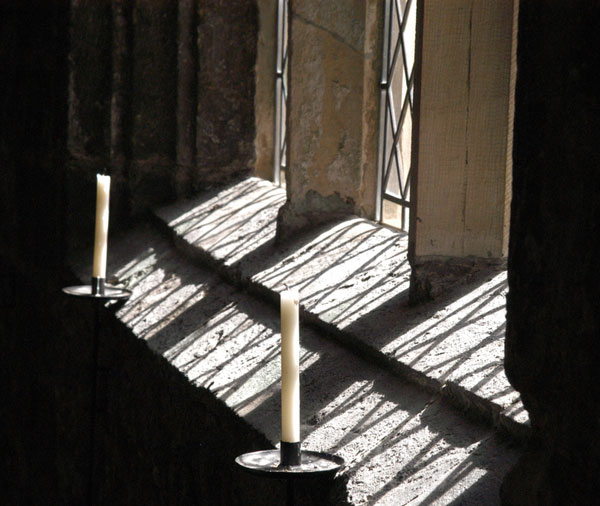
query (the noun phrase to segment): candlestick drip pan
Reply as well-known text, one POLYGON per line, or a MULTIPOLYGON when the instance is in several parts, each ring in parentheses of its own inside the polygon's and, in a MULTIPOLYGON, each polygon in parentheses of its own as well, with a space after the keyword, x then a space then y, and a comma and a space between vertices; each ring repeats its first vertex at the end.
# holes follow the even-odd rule
POLYGON ((279 448, 248 453, 238 456, 234 461, 240 466, 251 473, 265 475, 295 477, 310 477, 318 475, 334 475, 344 464, 344 460, 340 457, 325 453, 301 450, 301 461, 300 465, 292 466, 281 466, 281 456, 279 448))
POLYGON ((62 289, 64 293, 73 296, 107 300, 111 300, 128 299, 132 293, 130 290, 119 288, 105 283, 103 293, 93 293, 92 285, 83 285, 66 287, 62 289))

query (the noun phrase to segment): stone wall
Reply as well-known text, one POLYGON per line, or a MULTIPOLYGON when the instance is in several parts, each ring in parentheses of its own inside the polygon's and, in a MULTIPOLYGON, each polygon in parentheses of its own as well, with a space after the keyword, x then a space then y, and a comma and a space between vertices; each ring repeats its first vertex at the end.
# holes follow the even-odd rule
POLYGON ((278 0, 257 0, 259 15, 259 26, 256 61, 255 125, 256 130, 255 143, 256 156, 255 165, 255 175, 264 179, 272 180, 274 168, 274 122, 275 116, 274 112, 275 96, 274 84, 276 68, 275 63, 277 32, 277 18, 278 0))
POLYGON ((418 89, 418 124, 413 165, 416 170, 416 184, 411 187, 411 233, 414 237, 414 257, 419 264, 431 259, 472 257, 495 260, 505 259, 507 254, 510 184, 514 83, 511 78, 515 70, 516 40, 514 0, 492 2, 450 1, 424 3, 422 15, 423 21, 420 57, 420 78, 415 84, 418 89))
POLYGON ((342 215, 355 214, 373 218, 375 213, 375 175, 376 171, 379 94, 378 82, 380 70, 383 3, 379 1, 368 2, 358 1, 325 3, 311 0, 299 2, 290 1, 289 30, 289 46, 290 56, 287 130, 289 135, 288 170, 286 177, 288 201, 282 209, 278 226, 279 237, 284 237, 311 224, 331 220, 342 215))
POLYGON ((508 272, 510 290, 507 305, 506 371, 510 381, 520 392, 531 419, 533 438, 529 451, 505 481, 503 488, 504 505, 589 505, 598 503, 597 478, 600 472, 599 385, 596 379, 600 355, 600 280, 595 239, 600 235, 600 190, 598 138, 600 127, 600 97, 594 71, 600 64, 598 45, 599 5, 581 0, 574 2, 520 2, 512 215, 508 272))
MULTIPOLYGON (((67 235, 73 240, 91 237, 89 204, 93 201, 95 172, 106 166, 115 171, 113 224, 188 190, 247 171, 252 155, 256 8, 252 2, 213 2, 191 5, 202 33, 193 46, 198 53, 196 78, 179 79, 178 12, 170 2, 18 1, 3 4, 0 14, 0 62, 4 71, 0 86, 0 163, 2 167, 0 239, 0 331, 3 347, 0 357, 0 402, 7 407, 0 418, 1 484, 5 504, 86 504, 89 422, 89 372, 92 307, 62 297, 60 287, 76 282, 65 267, 67 235), (183 81, 194 98, 196 133, 188 138, 186 156, 179 158, 181 126, 172 108, 183 107, 178 90, 183 81), (179 161, 206 160, 197 180, 178 177, 179 161), (214 62, 223 62, 212 74, 208 71, 214 62)), ((600 470, 598 383, 594 381, 600 357, 600 293, 595 245, 600 219, 597 136, 600 127, 600 103, 593 72, 599 65, 596 40, 600 8, 591 2, 522 2, 520 8, 512 219, 511 223, 506 371, 530 412, 534 437, 528 454, 505 482, 502 499, 506 505, 596 504, 596 480, 600 470)), ((208 497, 207 504, 261 504, 261 486, 239 475, 228 481, 232 456, 250 446, 262 447, 266 441, 201 389, 189 387, 161 358, 154 355, 102 310, 104 348, 102 354, 100 436, 103 502, 193 504, 208 497)), ((354 50, 335 27, 345 17, 330 15, 327 22, 310 12, 298 11, 300 30, 317 33, 344 52, 354 50)), ((333 191, 333 210, 355 211, 359 197, 333 191)), ((322 186, 296 190, 292 179, 291 191, 308 201, 322 186)), ((337 83, 325 91, 333 100, 319 105, 334 113, 337 83)), ((332 151, 324 150, 318 168, 335 162, 332 151)), ((361 173, 352 163, 340 179, 361 173)), ((344 142, 363 142, 370 137, 363 131, 361 141, 350 135, 344 142)), ((342 146, 350 161, 360 159, 342 146)), ((323 137, 334 144, 344 137, 323 137)), ((318 185, 332 181, 326 173, 318 185)))
POLYGON ((254 106, 256 49, 257 43, 257 13, 256 2, 248 0, 212 0, 198 2, 198 105, 196 146, 197 150, 196 161, 197 171, 196 188, 224 181, 223 171, 228 177, 251 172, 254 157, 254 106))
MULTIPOLYGON (((112 175, 111 208, 113 223, 129 216, 143 215, 151 207, 189 194, 193 191, 252 171, 254 159, 254 71, 257 42, 257 6, 252 0, 198 2, 193 0, 183 0, 179 2, 139 0, 135 2, 84 0, 72 0, 70 16, 69 158, 68 186, 69 216, 80 216, 93 193, 96 172, 106 169, 112 175)), ((81 223, 72 219, 68 229, 76 231, 81 223)), ((77 230, 86 236, 89 230, 77 230)))
POLYGON ((411 164, 410 258, 412 271, 411 300, 415 302, 436 297, 450 288, 478 275, 483 270, 505 266, 508 249, 508 235, 510 214, 515 77, 516 73, 516 31, 518 4, 515 0, 491 2, 454 0, 441 2, 424 2, 419 15, 422 37, 419 41, 415 73, 415 126, 411 164))
MULTIPOLYGON (((4 73, 0 83, 0 163, 2 167, 0 240, 0 333, 3 347, 0 356, 0 434, 2 503, 7 505, 90 504, 87 494, 90 458, 91 369, 94 308, 88 302, 64 297, 60 288, 77 283, 67 267, 67 239, 80 243, 93 235, 94 174, 105 167, 113 170, 111 233, 123 228, 126 217, 176 196, 177 116, 177 10, 172 2, 121 2, 52 0, 41 2, 19 0, 0 7, 0 61, 4 73)), ((285 491, 281 482, 257 481, 235 469, 233 457, 248 450, 268 448, 268 442, 205 389, 193 387, 174 369, 115 320, 111 310, 102 308, 96 461, 98 504, 220 504, 237 505, 282 503, 285 491)), ((203 110, 203 133, 209 119, 224 141, 201 144, 212 178, 198 177, 196 184, 207 184, 248 170, 253 136, 253 64, 256 30, 254 3, 239 1, 238 8, 230 2, 204 3, 197 17, 205 35, 198 53, 217 59, 230 56, 213 76, 204 65, 198 95, 213 97, 211 108, 203 110), (220 43, 226 26, 227 44, 220 43)))

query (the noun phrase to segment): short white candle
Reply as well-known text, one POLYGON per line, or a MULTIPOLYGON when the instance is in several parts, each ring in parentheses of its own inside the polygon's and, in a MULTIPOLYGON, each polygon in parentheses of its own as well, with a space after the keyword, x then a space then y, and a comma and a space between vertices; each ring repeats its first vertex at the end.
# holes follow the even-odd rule
POLYGON ((110 176, 97 174, 97 181, 96 215, 95 228, 94 256, 93 261, 93 277, 102 278, 106 278, 107 246, 108 232, 109 208, 110 176))
POLYGON ((300 399, 299 376, 299 295, 297 290, 286 290, 280 294, 281 320, 281 335, 282 339, 281 352, 281 367, 282 423, 281 440, 285 442, 294 443, 300 442, 300 399))

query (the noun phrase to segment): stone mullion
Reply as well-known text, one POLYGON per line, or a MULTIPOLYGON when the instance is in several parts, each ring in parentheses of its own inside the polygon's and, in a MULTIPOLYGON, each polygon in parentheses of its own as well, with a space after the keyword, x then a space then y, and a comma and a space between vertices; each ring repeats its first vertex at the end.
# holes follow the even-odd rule
POLYGON ((414 301, 436 296, 457 281, 463 281, 482 268, 505 265, 507 253, 508 204, 511 198, 510 175, 512 162, 510 154, 512 135, 510 125, 514 96, 514 55, 516 40, 514 34, 515 0, 490 3, 449 0, 445 2, 420 2, 419 24, 420 28, 418 75, 415 85, 417 121, 415 125, 412 158, 410 256, 413 271, 411 295, 414 301))
POLYGON ((375 202, 379 90, 378 83, 381 61, 382 2, 351 1, 350 6, 335 2, 325 3, 315 0, 291 1, 289 19, 289 89, 287 114, 288 152, 286 182, 288 201, 280 211, 277 234, 279 239, 294 235, 297 231, 350 214, 374 217, 375 202))

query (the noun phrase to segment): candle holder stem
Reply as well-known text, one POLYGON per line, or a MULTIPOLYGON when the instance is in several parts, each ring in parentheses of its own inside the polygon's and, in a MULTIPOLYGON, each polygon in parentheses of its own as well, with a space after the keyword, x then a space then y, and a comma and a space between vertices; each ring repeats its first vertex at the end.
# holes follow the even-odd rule
POLYGON ((297 466, 301 465, 301 442, 295 442, 291 443, 289 442, 281 441, 280 448, 280 465, 285 467, 290 466, 297 466))
POLYGON ((104 277, 92 277, 91 280, 91 291, 92 295, 97 295, 104 296, 105 294, 105 290, 106 286, 105 279, 104 277))
POLYGON ((88 492, 89 496, 88 503, 92 506, 95 504, 95 474, 96 452, 96 427, 97 405, 97 386, 99 345, 100 323, 100 301, 96 300, 94 304, 94 325, 92 345, 91 391, 90 428, 89 452, 90 456, 88 483, 88 492))
POLYGON ((101 306, 109 300, 127 300, 131 295, 131 291, 106 284, 104 278, 93 277, 90 285, 71 286, 63 288, 63 292, 70 296, 86 299, 92 299, 94 304, 94 315, 92 339, 91 361, 90 404, 91 402, 90 415, 89 451, 88 486, 88 496, 87 505, 94 506, 97 502, 97 496, 98 488, 96 482, 96 446, 97 418, 98 370, 99 366, 98 361, 100 340, 101 306))

